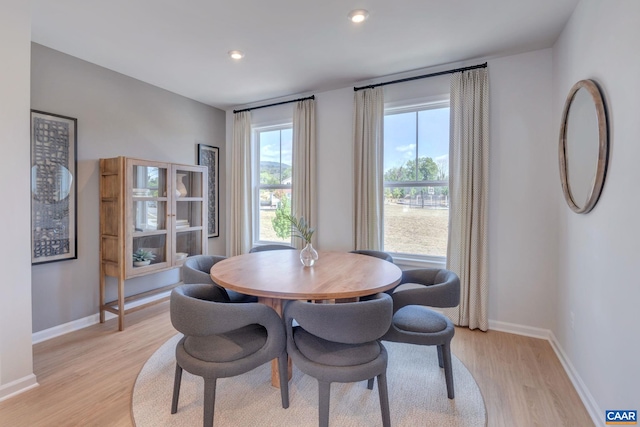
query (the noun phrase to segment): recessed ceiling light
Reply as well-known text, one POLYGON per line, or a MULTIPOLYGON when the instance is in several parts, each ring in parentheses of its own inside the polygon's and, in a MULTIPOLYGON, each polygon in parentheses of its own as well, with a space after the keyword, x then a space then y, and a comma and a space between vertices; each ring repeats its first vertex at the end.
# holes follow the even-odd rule
POLYGON ((355 23, 358 23, 362 22, 368 18, 369 14, 367 10, 361 9, 356 9, 358 10, 353 10, 349 12, 348 17, 351 21, 355 23))
POLYGON ((229 56, 233 59, 238 60, 244 57, 244 53, 238 50, 232 50, 228 52, 229 56))

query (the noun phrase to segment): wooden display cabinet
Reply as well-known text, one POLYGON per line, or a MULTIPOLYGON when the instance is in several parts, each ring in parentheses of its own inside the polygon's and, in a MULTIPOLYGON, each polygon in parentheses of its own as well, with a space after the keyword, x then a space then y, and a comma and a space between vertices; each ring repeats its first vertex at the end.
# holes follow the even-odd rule
POLYGON ((105 322, 105 311, 117 314, 119 330, 123 330, 125 314, 165 300, 167 296, 127 309, 124 304, 165 292, 178 284, 172 284, 151 291, 125 297, 125 280, 180 267, 188 255, 207 254, 207 167, 157 162, 124 157, 107 159, 100 159, 100 322, 105 322), (105 302, 106 276, 116 277, 118 282, 117 300, 105 302), (141 249, 153 254, 154 258, 144 265, 133 262, 133 253, 141 249))

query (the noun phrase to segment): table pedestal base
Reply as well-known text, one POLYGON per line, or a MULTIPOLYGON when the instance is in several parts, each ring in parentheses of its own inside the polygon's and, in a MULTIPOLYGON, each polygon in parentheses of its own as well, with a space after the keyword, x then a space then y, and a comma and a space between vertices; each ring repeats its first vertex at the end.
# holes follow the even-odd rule
MULTIPOLYGON (((283 315, 283 300, 274 298, 260 297, 257 300, 261 303, 273 308, 276 312, 281 318, 283 315)), ((279 373, 279 369, 277 359, 271 360, 271 382, 273 387, 280 388, 279 373)), ((288 373, 287 377, 290 381, 292 377, 292 362, 290 357, 288 357, 288 373)))

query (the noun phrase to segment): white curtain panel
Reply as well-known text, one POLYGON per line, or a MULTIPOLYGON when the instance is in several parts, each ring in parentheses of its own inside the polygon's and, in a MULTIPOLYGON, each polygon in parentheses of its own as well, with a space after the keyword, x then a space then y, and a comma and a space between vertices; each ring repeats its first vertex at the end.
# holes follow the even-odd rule
POLYGON ((488 305, 488 263, 487 246, 488 224, 488 169, 489 147, 489 94, 487 69, 483 68, 452 74, 450 106, 451 110, 449 186, 450 194, 450 210, 449 237, 447 255, 447 267, 459 275, 461 283, 461 298, 459 307, 444 310, 446 315, 457 325, 486 331, 488 327, 487 309, 488 305))
POLYGON ((231 166, 231 198, 229 241, 229 255, 233 256, 246 253, 250 250, 252 242, 252 226, 253 228, 251 173, 252 168, 251 159, 251 116, 249 111, 245 111, 234 114, 231 166))
POLYGON ((383 134, 384 112, 384 95, 382 86, 356 91, 354 97, 354 167, 355 175, 354 180, 355 188, 354 227, 355 234, 354 249, 358 250, 362 249, 381 250, 383 246, 382 232, 383 216, 383 134))
MULTIPOLYGON (((301 101, 297 101, 294 105, 293 118, 293 142, 292 199, 292 213, 298 217, 303 217, 313 227, 317 227, 317 195, 316 172, 316 135, 315 112, 315 99, 309 99, 301 101)), ((304 247, 304 242, 297 238, 291 243, 300 250, 304 247)), ((316 233, 311 241, 316 246, 316 233)))

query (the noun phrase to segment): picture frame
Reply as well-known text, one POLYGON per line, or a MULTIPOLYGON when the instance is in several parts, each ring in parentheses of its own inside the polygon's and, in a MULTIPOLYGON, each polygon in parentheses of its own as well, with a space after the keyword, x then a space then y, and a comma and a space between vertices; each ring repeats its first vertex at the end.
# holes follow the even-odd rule
POLYGON ((197 149, 198 165, 202 165, 208 168, 208 233, 208 238, 219 237, 219 147, 202 144, 197 144, 197 149))
POLYGON ((31 265, 67 260, 77 259, 77 119, 70 117, 35 110, 31 110, 30 130, 31 142, 31 265))

